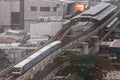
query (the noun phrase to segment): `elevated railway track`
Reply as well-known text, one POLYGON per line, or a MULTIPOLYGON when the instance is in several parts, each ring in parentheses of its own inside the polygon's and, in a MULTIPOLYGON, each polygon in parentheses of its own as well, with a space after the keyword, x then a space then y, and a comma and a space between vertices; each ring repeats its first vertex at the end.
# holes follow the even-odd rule
POLYGON ((88 38, 92 35, 97 35, 100 29, 101 30, 102 29, 109 24, 109 22, 113 20, 113 19, 117 17, 118 14, 119 16, 120 12, 120 11, 117 11, 113 16, 101 25, 99 24, 98 26, 98 24, 93 27, 90 29, 86 31, 84 31, 84 32, 70 38, 69 37, 69 41, 68 39, 62 41, 62 46, 64 46, 70 43, 75 41, 76 40, 80 39, 80 41, 84 41, 86 40, 85 37, 86 35, 88 38), (82 38, 83 36, 84 38, 85 39, 82 38), (82 39, 83 39, 84 40, 82 40, 82 39))
MULTIPOLYGON (((18 77, 20 76, 17 76, 17 77, 12 74, 12 70, 13 66, 15 66, 17 63, 13 65, 12 65, 9 67, 0 72, 0 80, 14 80, 18 77)), ((38 50, 42 48, 46 45, 54 41, 59 40, 63 38, 63 34, 64 36, 67 32, 67 31, 70 27, 69 23, 70 22, 66 23, 62 29, 51 39, 45 44, 41 47, 38 49, 38 50)), ((25 57, 23 57, 25 58, 19 61, 20 62, 29 56, 32 55, 35 51, 33 53, 25 57)), ((37 51, 37 50, 36 49, 36 51, 37 51)))
MULTIPOLYGON (((97 35, 99 30, 104 28, 110 21, 118 15, 120 14, 120 10, 118 10, 112 17, 103 24, 101 25, 102 26, 94 27, 82 33, 78 34, 78 35, 73 37, 68 40, 64 40, 64 36, 70 31, 68 29, 70 28, 72 23, 67 23, 64 27, 64 28, 59 31, 54 38, 53 38, 47 43, 43 46, 43 47, 49 43, 50 43, 56 40, 61 40, 62 42, 62 47, 68 44, 77 40, 83 41, 87 40, 87 38, 91 35, 97 35)), ((12 69, 14 65, 17 65, 15 64, 11 66, 0 73, 0 80, 17 80, 15 79, 19 77, 18 75, 17 77, 12 74, 12 69)))
MULTIPOLYGON (((66 45, 79 39, 81 40, 79 41, 83 41, 87 39, 87 37, 91 36, 90 35, 94 35, 98 34, 99 30, 104 28, 112 19, 113 21, 113 18, 117 17, 120 13, 119 9, 116 13, 117 14, 115 14, 108 20, 103 24, 94 28, 91 29, 78 35, 73 38, 72 39, 71 41, 70 39, 65 41, 68 43, 64 43, 64 41, 62 41, 62 45, 63 44, 62 46, 65 46, 66 45), (86 35, 86 39, 85 37, 86 35), (89 33, 90 33, 91 34, 89 34, 89 33), (83 37, 84 37, 84 38, 83 39, 83 37)), ((63 40, 63 39, 62 38, 62 40, 63 40)))

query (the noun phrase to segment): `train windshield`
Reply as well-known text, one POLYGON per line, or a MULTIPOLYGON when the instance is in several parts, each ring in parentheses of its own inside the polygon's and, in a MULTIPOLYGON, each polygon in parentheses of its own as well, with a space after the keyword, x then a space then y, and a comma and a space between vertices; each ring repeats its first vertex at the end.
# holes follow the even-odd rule
POLYGON ((13 72, 21 72, 21 68, 15 68, 14 67, 13 72))

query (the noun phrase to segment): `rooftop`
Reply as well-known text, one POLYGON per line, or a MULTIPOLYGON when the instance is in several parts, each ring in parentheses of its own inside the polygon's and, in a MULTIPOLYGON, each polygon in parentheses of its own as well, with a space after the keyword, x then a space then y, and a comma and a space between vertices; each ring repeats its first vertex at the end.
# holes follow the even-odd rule
POLYGON ((100 21, 105 17, 108 15, 118 7, 114 5, 112 5, 109 3, 100 3, 100 4, 82 13, 82 17, 81 15, 80 18, 89 18, 94 19, 100 21))
POLYGON ((27 39, 28 36, 29 38, 29 34, 22 30, 9 30, 1 34, 0 35, 0 43, 6 43, 17 42, 21 42, 27 39))
POLYGON ((114 11, 114 10, 118 7, 109 3, 105 3, 103 2, 101 3, 100 3, 97 5, 84 12, 73 18, 72 19, 72 20, 77 19, 84 18, 89 19, 93 19, 99 21, 100 21, 109 14, 114 11))
POLYGON ((0 47, 9 47, 7 46, 12 47, 17 47, 21 44, 19 43, 14 43, 6 44, 2 43, 4 44, 0 44, 0 47))
POLYGON ((90 9, 84 12, 83 15, 89 15, 93 16, 97 14, 103 10, 110 6, 110 3, 101 3, 97 5, 97 6, 90 9))

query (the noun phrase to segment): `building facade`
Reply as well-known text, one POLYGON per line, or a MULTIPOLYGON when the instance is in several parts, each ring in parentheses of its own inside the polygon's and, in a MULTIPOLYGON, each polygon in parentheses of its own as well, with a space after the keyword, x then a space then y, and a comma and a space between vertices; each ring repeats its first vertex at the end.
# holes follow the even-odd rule
MULTIPOLYGON (((71 10, 67 10, 66 8, 70 6, 66 5, 67 4, 72 4, 73 2, 73 1, 57 0, 0 0, 0 27, 4 28, 4 30, 6 30, 10 28, 15 29, 24 29, 24 30, 29 32, 29 28, 30 24, 31 23, 40 19, 38 18, 41 16, 63 16, 69 12, 66 12, 66 10, 68 11, 73 11, 71 10)), ((68 13, 71 14, 70 12, 68 13)))
POLYGON ((12 24, 13 25, 18 25, 19 23, 19 19, 18 14, 20 13, 19 2, 18 0, 0 0, 0 27, 5 29, 5 30, 10 28, 12 24))

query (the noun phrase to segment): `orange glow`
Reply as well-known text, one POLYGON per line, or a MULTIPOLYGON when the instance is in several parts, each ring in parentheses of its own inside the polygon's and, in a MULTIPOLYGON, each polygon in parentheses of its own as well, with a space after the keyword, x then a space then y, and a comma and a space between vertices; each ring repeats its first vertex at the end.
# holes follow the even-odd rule
POLYGON ((76 5, 75 10, 75 12, 80 11, 82 11, 83 13, 84 9, 84 5, 76 5))

